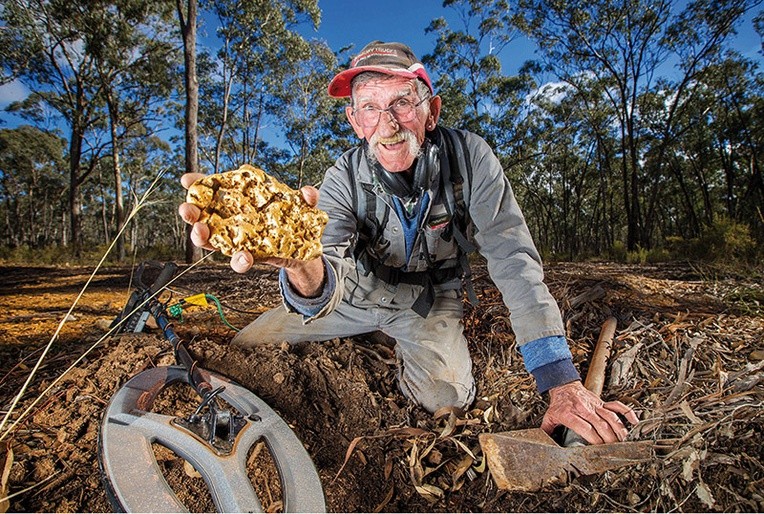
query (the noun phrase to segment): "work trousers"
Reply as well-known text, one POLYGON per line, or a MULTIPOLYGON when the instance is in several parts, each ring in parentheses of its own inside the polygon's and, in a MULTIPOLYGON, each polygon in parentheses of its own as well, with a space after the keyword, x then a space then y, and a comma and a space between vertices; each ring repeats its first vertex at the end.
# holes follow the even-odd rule
MULTIPOLYGON (((466 408, 473 402, 475 391, 472 364, 463 330, 462 318, 463 310, 461 298, 456 290, 438 291, 433 307, 425 319, 408 308, 400 305, 395 295, 380 296, 374 301, 365 295, 349 295, 329 314, 304 324, 302 315, 290 312, 283 306, 267 311, 237 334, 231 343, 239 346, 250 347, 263 344, 279 344, 285 341, 292 344, 309 341, 322 341, 365 334, 379 330, 396 341, 395 351, 398 364, 398 376, 400 389, 406 397, 433 413, 443 407, 466 408)), ((415 287, 401 303, 409 306, 418 294, 415 287)))

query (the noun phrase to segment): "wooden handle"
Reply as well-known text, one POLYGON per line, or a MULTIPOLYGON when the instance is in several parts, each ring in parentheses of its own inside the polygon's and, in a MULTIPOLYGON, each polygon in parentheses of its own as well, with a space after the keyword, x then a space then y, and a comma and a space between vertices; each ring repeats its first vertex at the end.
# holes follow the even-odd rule
POLYGON ((608 360, 611 353, 613 340, 617 324, 616 317, 610 317, 603 323, 599 338, 596 344, 584 385, 589 390, 596 394, 597 396, 601 396, 604 387, 605 375, 608 360))

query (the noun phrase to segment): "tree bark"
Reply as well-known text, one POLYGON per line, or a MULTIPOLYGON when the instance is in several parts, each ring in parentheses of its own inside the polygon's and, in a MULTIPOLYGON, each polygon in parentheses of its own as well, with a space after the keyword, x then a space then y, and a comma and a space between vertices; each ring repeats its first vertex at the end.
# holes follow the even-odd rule
MULTIPOLYGON (((184 7, 184 0, 176 0, 181 33, 183 38, 185 71, 184 78, 186 98, 185 115, 185 149, 186 173, 195 173, 199 172, 198 161, 198 137, 197 133, 198 113, 198 85, 196 63, 196 38, 197 0, 188 0, 184 7)), ((185 255, 186 262, 190 264, 202 258, 202 250, 192 243, 190 237, 190 225, 186 231, 185 255)))
MULTIPOLYGON (((110 120, 110 131, 112 147, 112 163, 115 186, 114 194, 115 198, 115 212, 117 235, 122 227, 125 218, 122 185, 120 158, 120 148, 117 127, 119 120, 119 108, 111 90, 107 88, 107 102, 110 120)), ((125 238, 124 235, 117 237, 116 246, 116 253, 120 262, 125 259, 125 238)))

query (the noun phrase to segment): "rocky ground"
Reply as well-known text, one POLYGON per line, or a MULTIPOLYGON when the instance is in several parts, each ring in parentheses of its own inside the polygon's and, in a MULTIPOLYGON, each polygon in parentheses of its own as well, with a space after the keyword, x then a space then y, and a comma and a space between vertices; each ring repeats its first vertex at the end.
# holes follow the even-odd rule
MULTIPOLYGON (((474 274, 480 305, 468 306, 465 321, 478 387, 475 405, 461 416, 432 416, 408 403, 396 388, 393 346, 377 334, 319 343, 240 350, 226 344, 235 332, 224 323, 215 306, 186 308, 174 325, 202 366, 237 381, 262 398, 290 424, 311 455, 323 485, 329 511, 764 511, 764 469, 760 436, 763 431, 764 305, 761 283, 745 279, 724 277, 687 265, 633 266, 602 263, 548 264, 546 281, 561 305, 574 357, 583 373, 604 319, 615 315, 618 325, 604 396, 633 405, 642 418, 630 438, 653 441, 652 459, 598 475, 575 477, 536 493, 498 491, 478 441, 478 434, 538 427, 546 405, 516 353, 507 310, 479 264, 474 274)), ((146 368, 174 363, 170 348, 158 331, 102 338, 130 295, 131 267, 100 270, 78 298, 92 271, 86 268, 0 267, 4 311, 0 317, 0 406, 2 417, 0 458, 0 509, 14 511, 110 511, 97 456, 99 423, 111 396, 127 379, 146 368)), ((202 292, 219 298, 226 321, 239 328, 279 301, 274 271, 264 268, 239 276, 220 264, 204 264, 181 275, 163 298, 169 304, 202 292)), ((169 450, 157 445, 154 453, 167 480, 192 512, 215 509, 195 470, 169 450)), ((279 511, 284 507, 274 465, 261 444, 250 460, 250 476, 266 511, 279 511)), ((166 412, 190 413, 188 391, 168 391, 153 406, 166 412)))

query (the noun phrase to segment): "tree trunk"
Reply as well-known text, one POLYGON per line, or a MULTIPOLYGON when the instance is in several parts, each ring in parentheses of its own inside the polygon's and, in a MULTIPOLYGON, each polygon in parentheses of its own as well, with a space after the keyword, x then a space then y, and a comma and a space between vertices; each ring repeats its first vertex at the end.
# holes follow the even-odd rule
MULTIPOLYGON (((185 72, 184 79, 186 94, 185 119, 185 149, 186 173, 195 173, 199 172, 198 163, 198 147, 197 128, 198 106, 198 85, 196 65, 196 38, 197 0, 187 0, 184 11, 184 0, 176 0, 180 26, 183 39, 185 72)), ((185 254, 186 262, 190 264, 202 258, 202 250, 191 243, 190 234, 191 225, 187 227, 186 234, 186 250, 185 254)))
MULTIPOLYGON (((110 122, 110 131, 112 147, 112 163, 115 186, 115 211, 117 235, 122 227, 125 219, 122 186, 120 158, 120 147, 117 129, 119 118, 119 109, 111 90, 107 90, 107 100, 110 122)), ((118 236, 116 243, 116 253, 120 262, 125 259, 125 236, 118 236)))
MULTIPOLYGON (((235 74, 233 65, 229 72, 231 74, 225 82, 223 96, 222 117, 216 140, 216 145, 214 159, 214 166, 213 173, 220 173, 220 160, 223 149, 223 143, 227 127, 228 119, 230 96, 235 74)), ((223 77, 225 80, 227 65, 227 61, 223 61, 223 77)), ((228 42, 226 42, 226 54, 228 57, 228 42)))
POLYGON ((81 230, 81 207, 79 191, 80 181, 80 164, 83 137, 79 122, 75 119, 72 124, 72 128, 69 149, 70 153, 69 160, 69 190, 68 192, 71 241, 74 257, 80 257, 82 249, 81 230))

